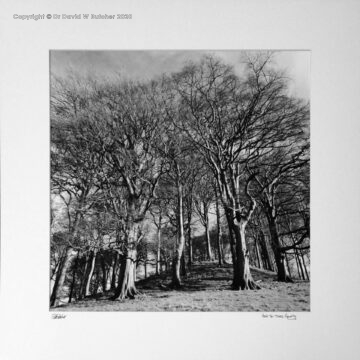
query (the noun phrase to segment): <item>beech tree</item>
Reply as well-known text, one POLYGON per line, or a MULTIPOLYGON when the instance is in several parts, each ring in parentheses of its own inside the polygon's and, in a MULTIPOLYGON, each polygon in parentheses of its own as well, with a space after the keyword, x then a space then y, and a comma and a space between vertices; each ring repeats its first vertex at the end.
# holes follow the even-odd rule
POLYGON ((156 80, 133 82, 117 78, 101 82, 76 79, 52 81, 51 98, 51 191, 53 202, 51 213, 51 277, 53 284, 50 300, 51 306, 58 306, 66 291, 70 301, 112 289, 112 300, 132 299, 138 292, 136 286, 136 267, 143 264, 146 276, 153 263, 157 275, 172 266, 170 286, 176 289, 182 287, 187 263, 189 267, 206 252, 208 260, 213 261, 217 253, 219 267, 231 256, 233 273, 232 286, 233 290, 260 289, 251 274, 250 263, 261 268, 277 271, 278 281, 291 281, 291 267, 295 264, 303 279, 308 278, 307 266, 310 243, 309 178, 309 105, 290 96, 287 87, 288 79, 272 66, 272 54, 267 51, 249 54, 237 69, 212 56, 206 56, 196 63, 188 63, 181 71, 156 80), (206 245, 194 237, 194 256, 192 232, 195 221, 200 221, 205 230, 206 245), (216 240, 216 249, 211 247, 210 236, 216 240), (216 210, 216 226, 214 216, 209 216, 211 208, 216 210), (148 225, 152 221, 154 225, 151 232, 148 225))
POLYGON ((159 83, 153 82, 146 84, 126 82, 112 85, 104 85, 96 89, 94 107, 91 117, 84 119, 84 125, 93 128, 92 138, 87 140, 92 142, 98 152, 103 153, 106 164, 104 174, 109 184, 119 182, 121 187, 127 190, 124 199, 125 212, 116 209, 124 224, 124 246, 117 288, 113 299, 123 299, 127 297, 133 297, 137 293, 134 276, 136 260, 137 245, 141 239, 141 230, 144 220, 153 200, 156 187, 162 172, 162 163, 157 153, 156 144, 161 140, 161 130, 164 119, 164 113, 156 99, 162 89, 159 83))
POLYGON ((53 79, 53 86, 51 90, 51 173, 52 191, 55 196, 62 198, 67 210, 67 227, 66 240, 67 244, 64 256, 58 269, 50 300, 51 306, 57 306, 60 300, 65 279, 68 269, 76 253, 76 248, 79 238, 83 217, 97 201, 97 194, 99 187, 96 174, 101 164, 101 158, 95 155, 90 151, 88 142, 82 136, 82 130, 77 120, 86 109, 88 101, 88 88, 80 82, 73 82, 65 83, 53 79))
POLYGON ((255 289, 259 286, 253 281, 250 272, 246 237, 246 227, 256 207, 256 200, 250 188, 255 174, 247 173, 246 168, 253 161, 271 151, 276 144, 286 140, 286 134, 283 130, 290 126, 287 114, 283 109, 287 102, 285 81, 282 75, 269 66, 270 56, 261 54, 247 60, 247 72, 244 80, 237 77, 232 68, 211 57, 205 57, 201 63, 190 65, 174 77, 182 102, 182 129, 188 138, 210 167, 217 181, 230 231, 233 235, 232 251, 234 271, 233 289, 255 289))
MULTIPOLYGON (((295 151, 289 146, 280 149, 267 158, 262 165, 258 164, 257 169, 260 169, 255 177, 256 181, 259 186, 259 200, 268 223, 271 244, 275 257, 279 281, 291 281, 291 277, 287 274, 285 261, 286 251, 296 248, 309 234, 309 230, 307 225, 303 223, 303 235, 299 241, 287 246, 283 246, 281 239, 281 232, 279 228, 281 225, 281 212, 290 205, 295 206, 294 201, 297 202, 297 196, 301 190, 297 180, 300 175, 301 168, 306 166, 309 160, 308 153, 308 145, 303 145, 295 151)), ((297 116, 306 116, 306 112, 296 111, 297 116)), ((295 119, 300 122, 300 118, 295 119)), ((299 229, 293 232, 299 232, 299 229)))

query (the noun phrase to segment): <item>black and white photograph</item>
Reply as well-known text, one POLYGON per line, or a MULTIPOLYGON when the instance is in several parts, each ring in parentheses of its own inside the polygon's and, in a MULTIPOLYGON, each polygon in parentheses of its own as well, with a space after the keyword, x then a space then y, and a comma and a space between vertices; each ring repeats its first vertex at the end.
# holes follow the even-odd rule
POLYGON ((310 51, 54 51, 50 54, 51 191, 50 307, 62 311, 298 311, 310 311, 310 96, 310 51))
POLYGON ((360 244, 358 227, 360 216, 360 134, 359 109, 360 90, 359 1, 355 0, 236 0, 91 0, 0 0, 0 360, 91 360, 109 358, 139 360, 320 360, 357 360, 360 349, 360 277, 359 264, 360 244))

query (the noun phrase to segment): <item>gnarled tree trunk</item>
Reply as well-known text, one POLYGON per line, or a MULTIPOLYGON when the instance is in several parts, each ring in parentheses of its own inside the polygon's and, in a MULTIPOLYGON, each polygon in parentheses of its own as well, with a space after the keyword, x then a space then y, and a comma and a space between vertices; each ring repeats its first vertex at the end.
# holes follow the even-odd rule
POLYGON ((134 298, 138 292, 135 285, 136 277, 135 271, 136 271, 137 250, 136 247, 138 239, 139 231, 139 224, 134 222, 134 216, 129 215, 128 222, 128 226, 126 244, 126 249, 121 259, 120 264, 120 268, 118 284, 117 288, 114 295, 113 300, 122 300, 128 298, 134 298))
POLYGON ((252 277, 250 270, 249 259, 249 252, 246 245, 245 232, 247 221, 240 220, 240 223, 233 223, 233 229, 235 236, 236 241, 235 248, 235 257, 234 276, 232 286, 233 290, 243 290, 248 289, 252 290, 261 288, 255 283, 252 277))
POLYGON ((122 300, 128 298, 134 298, 136 294, 138 294, 135 284, 136 257, 136 249, 132 248, 126 251, 120 262, 120 270, 118 284, 113 300, 122 300))

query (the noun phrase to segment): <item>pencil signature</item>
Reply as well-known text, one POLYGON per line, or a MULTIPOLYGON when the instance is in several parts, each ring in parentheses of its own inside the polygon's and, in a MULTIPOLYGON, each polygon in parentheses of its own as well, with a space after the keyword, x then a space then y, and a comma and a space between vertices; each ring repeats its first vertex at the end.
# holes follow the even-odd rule
POLYGON ((65 319, 66 317, 66 315, 60 314, 52 314, 52 319, 65 319))
POLYGON ((281 319, 293 320, 297 320, 297 318, 295 314, 287 314, 289 313, 281 314, 269 314, 263 313, 262 316, 262 318, 266 318, 281 319))

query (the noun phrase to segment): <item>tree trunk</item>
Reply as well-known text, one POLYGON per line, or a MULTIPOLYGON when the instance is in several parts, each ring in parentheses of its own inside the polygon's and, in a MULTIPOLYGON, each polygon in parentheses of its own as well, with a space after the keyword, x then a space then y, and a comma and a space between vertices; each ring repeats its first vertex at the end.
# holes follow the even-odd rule
MULTIPOLYGON (((97 267, 94 275, 95 281, 93 288, 92 295, 94 296, 98 293, 98 289, 100 281, 99 272, 99 267, 97 267)), ((90 285, 90 282, 89 283, 90 285)))
POLYGON ((181 276, 186 276, 187 273, 186 268, 185 251, 183 251, 181 258, 181 265, 180 270, 181 276))
POLYGON ((102 284, 103 292, 106 292, 107 288, 107 275, 105 259, 105 254, 102 254, 101 259, 102 277, 102 284))
POLYGON ((74 256, 72 247, 68 247, 65 254, 63 259, 62 264, 59 268, 58 272, 50 299, 50 306, 55 307, 59 306, 60 301, 62 294, 62 290, 65 280, 68 269, 74 256))
POLYGON ((52 305, 53 307, 52 300, 55 295, 54 294, 54 292, 58 291, 59 287, 60 286, 58 286, 61 274, 61 270, 63 266, 66 255, 66 250, 65 253, 59 260, 58 267, 57 265, 57 270, 55 274, 55 278, 54 283, 51 290, 50 303, 51 307, 52 305))
POLYGON ((216 203, 215 201, 216 207, 217 227, 217 240, 218 260, 218 264, 220 268, 223 265, 224 259, 222 240, 221 222, 220 211, 219 201, 216 189, 216 185, 215 187, 215 191, 216 203))
POLYGON ((134 298, 138 292, 135 285, 137 252, 136 247, 138 239, 139 231, 139 224, 134 222, 134 217, 131 208, 130 213, 127 221, 128 223, 127 225, 128 229, 127 231, 126 248, 124 255, 121 260, 121 264, 120 268, 118 284, 113 300, 122 300, 126 298, 134 298))
POLYGON ((301 265, 299 261, 299 257, 296 247, 294 250, 294 257, 296 262, 298 273, 299 280, 300 279, 304 280, 305 279, 304 276, 303 269, 302 271, 301 265))
POLYGON ((133 269, 134 273, 134 283, 136 283, 137 279, 137 262, 135 261, 133 269))
POLYGON ((119 256, 117 252, 114 254, 113 265, 113 269, 111 281, 111 290, 114 290, 116 287, 117 268, 118 266, 118 258, 119 256))
POLYGON ((118 284, 113 300, 122 300, 128 298, 134 298, 136 294, 138 294, 135 284, 136 257, 136 249, 131 248, 126 251, 120 262, 120 270, 118 284))
POLYGON ((181 287, 181 273, 180 275, 181 260, 183 253, 185 241, 183 221, 183 201, 182 186, 179 180, 177 181, 178 199, 178 237, 172 266, 173 268, 172 283, 172 287, 177 288, 181 287))
POLYGON ((205 232, 206 244, 207 256, 207 260, 210 261, 214 261, 212 252, 210 235, 209 230, 209 220, 208 209, 206 205, 204 203, 204 208, 205 232))
MULTIPOLYGON (((56 279, 50 299, 50 306, 55 307, 59 306, 61 296, 68 269, 74 256, 74 251, 72 246, 68 246, 66 250, 64 258, 62 262, 61 267, 59 267, 59 272, 56 279)), ((80 214, 78 211, 75 216, 75 220, 73 224, 72 228, 70 232, 72 239, 76 239, 78 233, 78 229, 80 221, 80 214)))
POLYGON ((193 250, 192 245, 191 228, 191 224, 192 216, 191 211, 188 211, 188 223, 187 227, 188 233, 188 266, 190 270, 193 262, 193 250))
MULTIPOLYGON (((300 258, 299 254, 299 250, 297 250, 295 245, 296 243, 295 239, 293 234, 291 234, 291 236, 292 242, 295 247, 294 248, 294 252, 296 261, 298 268, 299 277, 305 280, 305 276, 303 268, 303 265, 300 258), (300 276, 300 272, 301 270, 301 274, 300 276)), ((291 225, 289 221, 289 229, 291 229, 291 225)))
POLYGON ((90 264, 88 275, 86 279, 85 287, 85 291, 84 296, 89 296, 90 294, 90 287, 91 279, 93 275, 95 267, 96 256, 96 252, 94 251, 92 251, 90 257, 89 265, 90 264))
POLYGON ((211 246, 210 236, 209 231, 209 224, 210 223, 206 222, 205 227, 205 235, 206 241, 207 259, 209 261, 213 261, 213 256, 211 246))
POLYGON ((70 292, 69 297, 68 303, 71 303, 74 291, 76 276, 76 272, 78 267, 78 263, 80 251, 78 251, 77 255, 73 269, 72 280, 70 292))
POLYGON ((259 237, 260 245, 262 249, 262 252, 264 260, 265 265, 267 270, 274 271, 274 269, 272 263, 267 240, 263 232, 261 231, 260 230, 259 237))
POLYGON ((261 260, 260 252, 259 248, 257 234, 254 238, 255 244, 255 249, 258 263, 258 267, 259 269, 263 269, 262 261, 261 260))
POLYGON ((235 275, 236 269, 236 260, 235 241, 235 237, 233 231, 233 220, 231 210, 224 208, 227 221, 228 225, 229 232, 229 236, 230 248, 232 259, 233 271, 235 275))
POLYGON ((309 280, 309 276, 306 265, 305 261, 304 256, 301 250, 299 251, 301 256, 305 272, 307 280, 309 280))
POLYGON ((281 252, 281 243, 278 234, 275 218, 268 213, 267 216, 269 227, 271 239, 271 243, 275 258, 276 265, 277 267, 278 281, 283 282, 293 282, 286 270, 285 256, 283 252, 281 252))
POLYGON ((288 258, 286 253, 284 253, 285 257, 286 264, 288 273, 290 278, 291 278, 291 271, 288 258))
POLYGON ((82 285, 80 291, 80 299, 90 295, 90 288, 91 278, 92 278, 95 266, 96 254, 94 251, 90 251, 87 257, 85 266, 84 277, 82 283, 82 285))
POLYGON ((156 268, 156 275, 159 275, 161 272, 161 215, 160 213, 159 219, 159 223, 157 231, 157 251, 156 268))
POLYGON ((253 290, 261 288, 254 281, 250 272, 249 257, 249 252, 247 249, 245 238, 245 230, 247 222, 241 220, 240 224, 233 224, 233 229, 235 236, 236 243, 235 244, 235 253, 236 257, 235 261, 233 282, 232 287, 235 290, 244 290, 248 289, 253 290))

